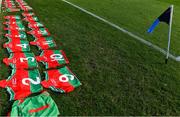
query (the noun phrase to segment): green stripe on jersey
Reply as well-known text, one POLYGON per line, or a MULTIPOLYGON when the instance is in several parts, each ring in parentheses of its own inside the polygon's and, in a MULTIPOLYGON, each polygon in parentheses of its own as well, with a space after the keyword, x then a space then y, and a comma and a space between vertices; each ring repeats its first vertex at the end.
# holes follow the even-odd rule
POLYGON ((14 100, 15 93, 13 91, 10 87, 6 87, 8 92, 9 92, 10 96, 10 100, 14 100))
POLYGON ((20 40, 22 48, 23 53, 25 51, 30 51, 30 49, 29 42, 26 40, 20 40))
POLYGON ((38 65, 38 64, 35 58, 35 55, 32 53, 24 53, 24 54, 26 58, 25 58, 27 61, 29 66, 34 68, 39 66, 38 65))
POLYGON ((54 38, 45 38, 46 42, 50 44, 48 44, 49 49, 51 47, 55 47, 56 45, 53 39, 54 38))
POLYGON ((43 89, 40 83, 41 83, 41 79, 39 71, 36 69, 34 70, 30 70, 29 75, 30 80, 31 78, 31 82, 30 89, 32 93, 40 92, 42 89, 43 91, 43 89))
POLYGON ((42 35, 48 35, 48 33, 45 28, 41 28, 39 29, 42 35))
POLYGON ((24 30, 25 32, 25 28, 23 24, 21 23, 17 23, 18 26, 20 30, 24 30))

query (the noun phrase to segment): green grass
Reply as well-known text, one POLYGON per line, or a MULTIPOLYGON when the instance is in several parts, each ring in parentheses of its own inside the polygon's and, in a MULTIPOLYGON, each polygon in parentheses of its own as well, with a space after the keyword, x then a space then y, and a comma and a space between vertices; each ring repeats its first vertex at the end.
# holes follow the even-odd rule
MULTIPOLYGON (((180 64, 172 60, 169 61, 168 65, 164 64, 164 55, 149 47, 135 40, 127 35, 100 21, 78 10, 59 0, 36 0, 27 1, 34 9, 35 13, 50 31, 58 45, 66 52, 67 56, 70 60, 70 67, 74 73, 78 76, 82 83, 82 86, 71 93, 65 94, 59 94, 49 91, 57 104, 62 115, 180 115, 180 64)), ((157 29, 154 34, 149 36, 145 32, 147 28, 152 22, 168 5, 169 3, 155 0, 105 0, 101 1, 93 0, 69 0, 125 28, 128 30, 149 40, 165 49, 166 41, 163 39, 167 36, 163 32, 167 26, 162 24, 157 29)), ((8 101, 8 95, 5 90, 0 90, 0 111, 1 115, 5 115, 10 108, 10 105, 8 101)), ((173 25, 174 29, 173 34, 172 49, 174 53, 178 53, 179 50, 178 45, 179 41, 175 42, 175 37, 178 37, 178 11, 177 9, 176 17, 173 25)), ((1 62, 0 77, 2 79, 7 78, 9 69, 1 62)), ((1 47, 0 56, 1 61, 4 56, 7 56, 7 52, 1 47)), ((37 49, 33 48, 31 50, 37 54, 37 49)), ((1 40, 1 45, 6 41, 1 40)), ((179 5, 174 8, 179 9, 179 5)))
POLYGON ((91 11, 96 14, 120 26, 149 41, 153 43, 166 50, 167 46, 167 44, 168 26, 164 23, 160 24, 156 29, 153 34, 149 34, 146 32, 149 27, 153 22, 163 11, 167 9, 170 4, 174 4, 175 5, 174 14, 173 20, 172 35, 171 54, 172 53, 176 55, 180 55, 180 47, 179 49, 180 42, 179 37, 178 39, 180 28, 179 29, 180 25, 178 22, 180 21, 180 16, 177 14, 180 14, 180 3, 176 0, 171 0, 171 2, 169 2, 170 0, 140 0, 106 0, 102 1, 92 0, 69 0, 72 2, 86 9, 91 11))

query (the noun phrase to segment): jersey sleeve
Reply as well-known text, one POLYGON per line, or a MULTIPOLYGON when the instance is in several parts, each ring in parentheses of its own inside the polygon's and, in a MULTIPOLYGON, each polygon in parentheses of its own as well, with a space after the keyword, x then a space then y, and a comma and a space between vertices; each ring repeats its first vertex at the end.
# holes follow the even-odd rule
POLYGON ((7 85, 7 81, 5 80, 1 80, 0 83, 0 87, 5 88, 7 85))

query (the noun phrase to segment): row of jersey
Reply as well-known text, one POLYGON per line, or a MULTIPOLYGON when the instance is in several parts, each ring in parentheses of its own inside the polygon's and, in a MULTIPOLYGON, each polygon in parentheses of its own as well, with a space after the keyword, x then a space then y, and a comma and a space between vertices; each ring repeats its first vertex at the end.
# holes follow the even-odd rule
MULTIPOLYGON (((49 36, 50 34, 47 28, 40 27, 38 26, 43 26, 41 23, 34 21, 32 17, 30 15, 27 19, 26 17, 26 21, 28 21, 28 27, 32 30, 27 33, 30 34, 34 36, 35 38, 35 40, 29 43, 31 44, 29 46, 29 44, 27 40, 27 36, 25 32, 25 28, 23 24, 22 23, 20 16, 7 16, 5 17, 6 21, 3 23, 7 26, 3 29, 7 31, 7 32, 5 35, 5 36, 9 41, 3 45, 5 46, 3 47, 7 48, 9 53, 14 52, 29 52, 30 50, 30 46, 31 45, 33 45, 37 46, 40 50, 45 50, 54 47, 56 47, 56 43, 55 42, 51 36, 49 36)), ((24 14, 25 16, 25 13, 24 14)))
MULTIPOLYGON (((35 20, 34 22, 36 23, 29 23, 34 21, 33 20, 32 16, 28 16, 26 17, 26 21, 30 21, 28 24, 29 27, 30 25, 32 29, 33 26, 36 27, 29 32, 29 34, 34 35, 35 39, 35 40, 29 43, 26 38, 27 38, 25 31, 24 33, 25 28, 21 21, 21 20, 20 16, 6 16, 5 19, 7 20, 4 24, 8 25, 7 26, 6 28, 3 28, 8 31, 8 33, 4 35, 8 38, 9 41, 4 44, 3 47, 7 49, 10 54, 9 58, 4 58, 3 61, 5 64, 9 66, 9 64, 12 68, 21 69, 28 69, 37 68, 38 66, 37 61, 41 62, 45 65, 46 69, 60 67, 65 64, 68 64, 69 62, 63 50, 46 50, 52 47, 55 47, 56 45, 52 37, 51 37, 45 34, 50 34, 47 30, 46 28, 36 28, 38 25, 38 24, 35 20), (33 53, 30 52, 30 44, 32 45, 36 45, 42 52, 40 55, 35 57, 33 53), (44 30, 42 32, 42 29, 46 29, 44 30)), ((34 15, 31 13, 29 14, 25 13, 22 15, 34 15)))
POLYGON ((16 69, 12 69, 12 74, 5 80, 1 80, 0 83, 0 87, 5 88, 6 88, 8 92, 10 95, 10 100, 17 100, 28 97, 29 96, 34 93, 37 93, 43 91, 43 87, 51 89, 53 91, 61 93, 67 93, 72 91, 77 87, 81 85, 80 81, 78 79, 71 71, 68 67, 64 67, 59 69, 55 69, 49 70, 44 72, 45 76, 45 80, 41 81, 41 77, 39 72, 37 69, 31 70, 16 69))
POLYGON ((30 69, 37 68, 38 66, 37 60, 38 62, 42 62, 45 66, 46 69, 61 67, 64 65, 69 63, 69 62, 64 52, 65 51, 59 50, 44 50, 39 56, 35 56, 34 54, 30 52, 26 52, 22 53, 23 52, 10 53, 10 54, 9 58, 4 58, 3 61, 7 66, 11 66, 14 69, 30 69))
MULTIPOLYGON (((43 89, 41 85, 41 78, 38 70, 36 69, 30 71, 21 69, 21 70, 16 69, 12 69, 12 74, 8 78, 8 79, 0 81, 0 87, 5 88, 6 88, 10 95, 10 100, 17 100, 13 103, 11 111, 9 112, 8 116, 57 116, 59 115, 59 111, 56 104, 47 92, 43 92, 43 89), (33 97, 28 97, 33 93, 42 93, 38 95, 33 97)), ((25 29, 24 25, 23 25, 19 16, 7 16, 5 17, 4 17, 6 21, 3 23, 7 26, 3 29, 9 33, 5 34, 9 41, 2 46, 7 49, 10 54, 10 58, 14 58, 15 57, 17 59, 13 59, 5 58, 3 61, 7 64, 12 66, 12 68, 20 68, 21 65, 25 68, 30 68, 27 66, 37 66, 37 64, 35 65, 31 65, 31 63, 26 63, 23 61, 30 58, 27 56, 33 56, 33 54, 31 53, 22 53, 25 52, 30 52, 29 42, 26 39, 26 34, 24 33, 25 29), (18 58, 20 59, 20 63, 22 63, 22 64, 16 64, 15 60, 18 63, 18 58), (12 63, 9 61, 13 61, 12 63)))
POLYGON ((12 0, 5 0, 3 1, 2 2, 2 6, 3 12, 12 12, 23 11, 27 11, 25 12, 29 11, 32 11, 33 9, 23 0, 14 0, 16 1, 12 0), (18 5, 16 5, 17 2, 18 5))
MULTIPOLYGON (((5 80, 1 80, 0 83, 0 87, 5 88, 6 88, 10 95, 10 100, 16 100, 13 104, 11 111, 9 112, 9 116, 57 116, 59 115, 59 111, 56 104, 47 92, 45 94, 43 91, 43 85, 40 84, 43 83, 47 84, 48 80, 43 80, 45 81, 41 82, 41 78, 38 70, 37 69, 31 70, 24 70, 24 68, 33 68, 37 67, 38 64, 34 61, 35 59, 34 54, 30 52, 30 48, 29 43, 26 38, 25 28, 21 20, 20 16, 6 16, 4 17, 6 21, 4 22, 5 26, 4 30, 8 32, 5 35, 9 41, 2 46, 7 49, 11 57, 7 58, 2 59, 6 65, 10 65, 10 66, 15 69, 12 69, 12 74, 5 80), (43 93, 33 97, 27 97, 30 96, 35 93, 43 93)), ((55 86, 48 85, 50 86, 45 88, 53 87, 55 86)), ((61 90, 62 86, 61 84, 61 88, 59 87, 61 90)), ((64 89, 66 90, 66 88, 63 88, 64 89)))
POLYGON ((9 53, 14 52, 30 52, 30 48, 29 43, 27 40, 27 36, 25 31, 25 27, 22 22, 21 19, 21 17, 16 15, 9 15, 11 16, 6 16, 4 17, 5 21, 3 24, 5 25, 5 26, 4 30, 8 32, 5 35, 5 36, 8 40, 8 42, 6 42, 3 46, 5 49, 6 47, 9 53))
MULTIPOLYGON (((24 70, 24 68, 26 68, 37 67, 37 63, 33 63, 35 58, 31 58, 35 55, 34 54, 30 52, 30 48, 25 31, 25 28, 21 20, 20 16, 8 16, 4 17, 6 21, 4 22, 5 26, 4 30, 8 32, 5 34, 5 38, 6 36, 8 40, 9 41, 2 46, 7 49, 11 57, 3 59, 6 65, 10 65, 10 66, 15 69, 12 69, 12 74, 5 80, 1 80, 0 83, 0 87, 5 88, 6 88, 10 95, 10 100, 17 100, 13 103, 11 111, 9 112, 8 116, 57 116, 59 115, 59 111, 56 104, 47 92, 43 91, 43 83, 46 84, 46 88, 52 87, 54 86, 49 85, 49 87, 47 87, 49 80, 45 80, 41 82, 41 78, 38 70, 37 69, 29 70, 24 70), (40 93, 37 95, 32 97, 32 95, 30 95, 35 93, 40 93), (30 61, 28 60, 31 59, 30 61)), ((22 9, 26 10, 29 8, 24 6, 27 5, 21 0, 16 0, 17 3, 18 1, 21 8, 22 9)), ((68 88, 62 88, 66 90, 68 88)))
POLYGON ((27 12, 28 11, 32 11, 33 9, 23 0, 15 0, 19 6, 21 10, 27 12))
MULTIPOLYGON (((0 87, 6 88, 10 96, 10 100, 16 100, 13 105, 10 113, 8 114, 11 116, 58 116, 59 112, 57 107, 55 103, 47 92, 44 92, 44 88, 48 88, 55 92, 62 93, 67 93, 73 91, 75 88, 80 86, 81 84, 77 77, 73 74, 71 70, 66 66, 69 62, 63 50, 50 50, 51 48, 56 47, 56 43, 51 36, 49 31, 44 26, 35 15, 33 12, 23 12, 22 15, 24 17, 23 21, 26 21, 27 27, 31 30, 26 32, 25 33, 26 29, 21 20, 21 16, 16 15, 12 15, 4 17, 6 20, 4 23, 6 27, 3 29, 8 32, 4 36, 9 40, 2 46, 7 49, 10 54, 8 58, 4 58, 3 61, 6 65, 12 67, 12 72, 10 76, 5 80, 0 80, 0 87), (42 82, 38 67, 38 62, 42 62, 47 70, 44 73, 45 78, 42 82), (37 46, 41 53, 39 56, 35 56, 30 49, 30 45, 37 46), (26 33, 30 35, 34 38, 34 41, 28 42, 26 33), (32 97, 28 97, 37 92, 39 95, 32 97)), ((23 0, 16 0, 22 10, 27 4, 23 0)))
POLYGON ((3 12, 13 12, 20 11, 20 9, 18 8, 13 0, 5 0, 3 1, 2 2, 2 6, 3 12))

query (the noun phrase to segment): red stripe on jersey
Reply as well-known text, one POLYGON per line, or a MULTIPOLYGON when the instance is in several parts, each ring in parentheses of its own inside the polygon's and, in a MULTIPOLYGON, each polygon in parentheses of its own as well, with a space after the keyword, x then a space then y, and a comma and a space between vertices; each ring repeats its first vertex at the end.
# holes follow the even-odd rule
POLYGON ((29 68, 28 63, 28 61, 27 60, 22 62, 21 60, 22 58, 26 58, 25 53, 13 53, 13 54, 12 58, 4 58, 3 61, 6 65, 10 65, 10 63, 14 64, 15 65, 17 69, 22 68, 29 68))
POLYGON ((30 87, 30 85, 24 85, 22 82, 22 81, 24 78, 28 78, 29 77, 28 74, 29 74, 27 70, 16 70, 16 73, 13 74, 11 78, 7 80, 7 86, 11 88, 13 91, 15 95, 14 94, 14 98, 15 100, 20 99, 26 97, 31 94, 30 87))
POLYGON ((49 108, 49 104, 46 105, 35 109, 33 109, 29 110, 29 113, 33 113, 41 111, 47 109, 45 108, 49 108))
POLYGON ((58 69, 54 70, 49 70, 47 71, 48 77, 49 78, 46 82, 48 83, 46 84, 50 86, 48 87, 52 86, 56 88, 60 89, 66 92, 66 93, 69 92, 73 91, 74 89, 74 88, 68 81, 66 82, 60 81, 59 77, 60 79, 60 75, 61 76, 64 74, 60 73, 58 69))
POLYGON ((3 45, 4 48, 8 47, 9 48, 13 51, 14 50, 22 50, 22 47, 18 46, 17 45, 15 49, 14 46, 14 45, 21 44, 20 40, 18 39, 11 39, 11 41, 4 44, 3 45))

